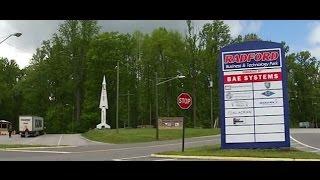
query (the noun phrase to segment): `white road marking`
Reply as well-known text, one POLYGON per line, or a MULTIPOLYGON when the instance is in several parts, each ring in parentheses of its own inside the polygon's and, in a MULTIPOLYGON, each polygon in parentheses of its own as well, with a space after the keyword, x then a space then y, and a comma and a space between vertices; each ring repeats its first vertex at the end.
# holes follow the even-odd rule
POLYGON ((61 154, 65 154, 70 153, 72 152, 57 151, 39 151, 25 150, 19 150, 9 149, 5 149, 0 151, 16 152, 25 152, 40 153, 48 153, 61 154))
POLYGON ((43 146, 41 147, 28 147, 14 148, 5 148, 8 149, 16 150, 23 149, 21 150, 28 149, 48 149, 61 148, 74 147, 78 147, 76 146, 51 146, 53 147, 47 146, 48 147, 43 146))
POLYGON ((290 137, 291 139, 300 144, 306 147, 320 151, 320 148, 317 148, 303 143, 297 140, 291 136, 290 137))
POLYGON ((60 146, 60 143, 63 135, 61 135, 57 145, 60 146))

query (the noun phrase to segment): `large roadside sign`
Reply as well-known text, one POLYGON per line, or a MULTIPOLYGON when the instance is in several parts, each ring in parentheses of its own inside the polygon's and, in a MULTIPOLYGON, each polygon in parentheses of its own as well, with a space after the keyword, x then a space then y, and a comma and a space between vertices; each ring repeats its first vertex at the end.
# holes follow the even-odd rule
POLYGON ((251 41, 242 43, 230 45, 221 49, 219 64, 220 77, 219 81, 220 85, 220 103, 221 147, 225 149, 236 148, 269 148, 290 147, 289 126, 289 114, 288 99, 287 80, 284 51, 280 43, 261 41, 251 41))

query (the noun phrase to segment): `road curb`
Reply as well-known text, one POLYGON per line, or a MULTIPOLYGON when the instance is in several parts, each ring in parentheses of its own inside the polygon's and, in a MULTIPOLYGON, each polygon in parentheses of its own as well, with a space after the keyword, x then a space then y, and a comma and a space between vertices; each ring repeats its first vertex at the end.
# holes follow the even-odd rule
POLYGON ((195 159, 214 160, 226 160, 245 161, 320 161, 320 159, 301 159, 283 158, 265 158, 247 157, 230 157, 212 156, 189 156, 171 155, 165 155, 155 154, 151 154, 151 157, 165 158, 184 159, 195 159))
POLYGON ((106 143, 92 140, 86 138, 81 134, 80 133, 80 138, 81 138, 87 141, 95 143, 103 144, 108 145, 112 145, 112 143, 106 143))

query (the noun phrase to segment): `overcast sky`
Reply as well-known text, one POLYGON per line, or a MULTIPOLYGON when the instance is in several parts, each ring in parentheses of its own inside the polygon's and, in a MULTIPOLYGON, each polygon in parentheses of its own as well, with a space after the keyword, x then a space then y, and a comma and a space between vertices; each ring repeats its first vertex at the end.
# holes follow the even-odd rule
MULTIPOLYGON (((31 58, 36 49, 41 46, 42 41, 50 39, 53 33, 57 32, 59 24, 63 23, 63 20, 0 20, 0 40, 2 40, 12 33, 21 32, 23 35, 18 38, 13 36, 0 45, 0 56, 16 60, 18 65, 22 68, 28 65, 31 58)), ((150 32, 154 29, 160 27, 177 30, 183 33, 186 33, 186 24, 185 20, 99 20, 98 22, 102 27, 102 31, 107 31, 132 32, 136 30, 139 30, 143 32, 150 32)), ((231 30, 231 35, 234 37, 240 34, 255 33, 261 34, 269 39, 265 40, 273 40, 271 35, 269 38, 268 34, 263 35, 262 27, 265 23, 265 21, 228 20, 224 22, 229 25, 231 30)), ((204 24, 210 21, 207 20, 193 20, 194 26, 199 28, 204 24)))

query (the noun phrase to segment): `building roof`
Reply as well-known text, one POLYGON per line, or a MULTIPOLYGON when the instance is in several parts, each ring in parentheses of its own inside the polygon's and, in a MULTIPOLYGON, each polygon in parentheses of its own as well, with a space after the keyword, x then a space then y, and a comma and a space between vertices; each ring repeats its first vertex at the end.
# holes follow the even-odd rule
POLYGON ((4 120, 0 120, 0 123, 11 123, 11 122, 4 120))

